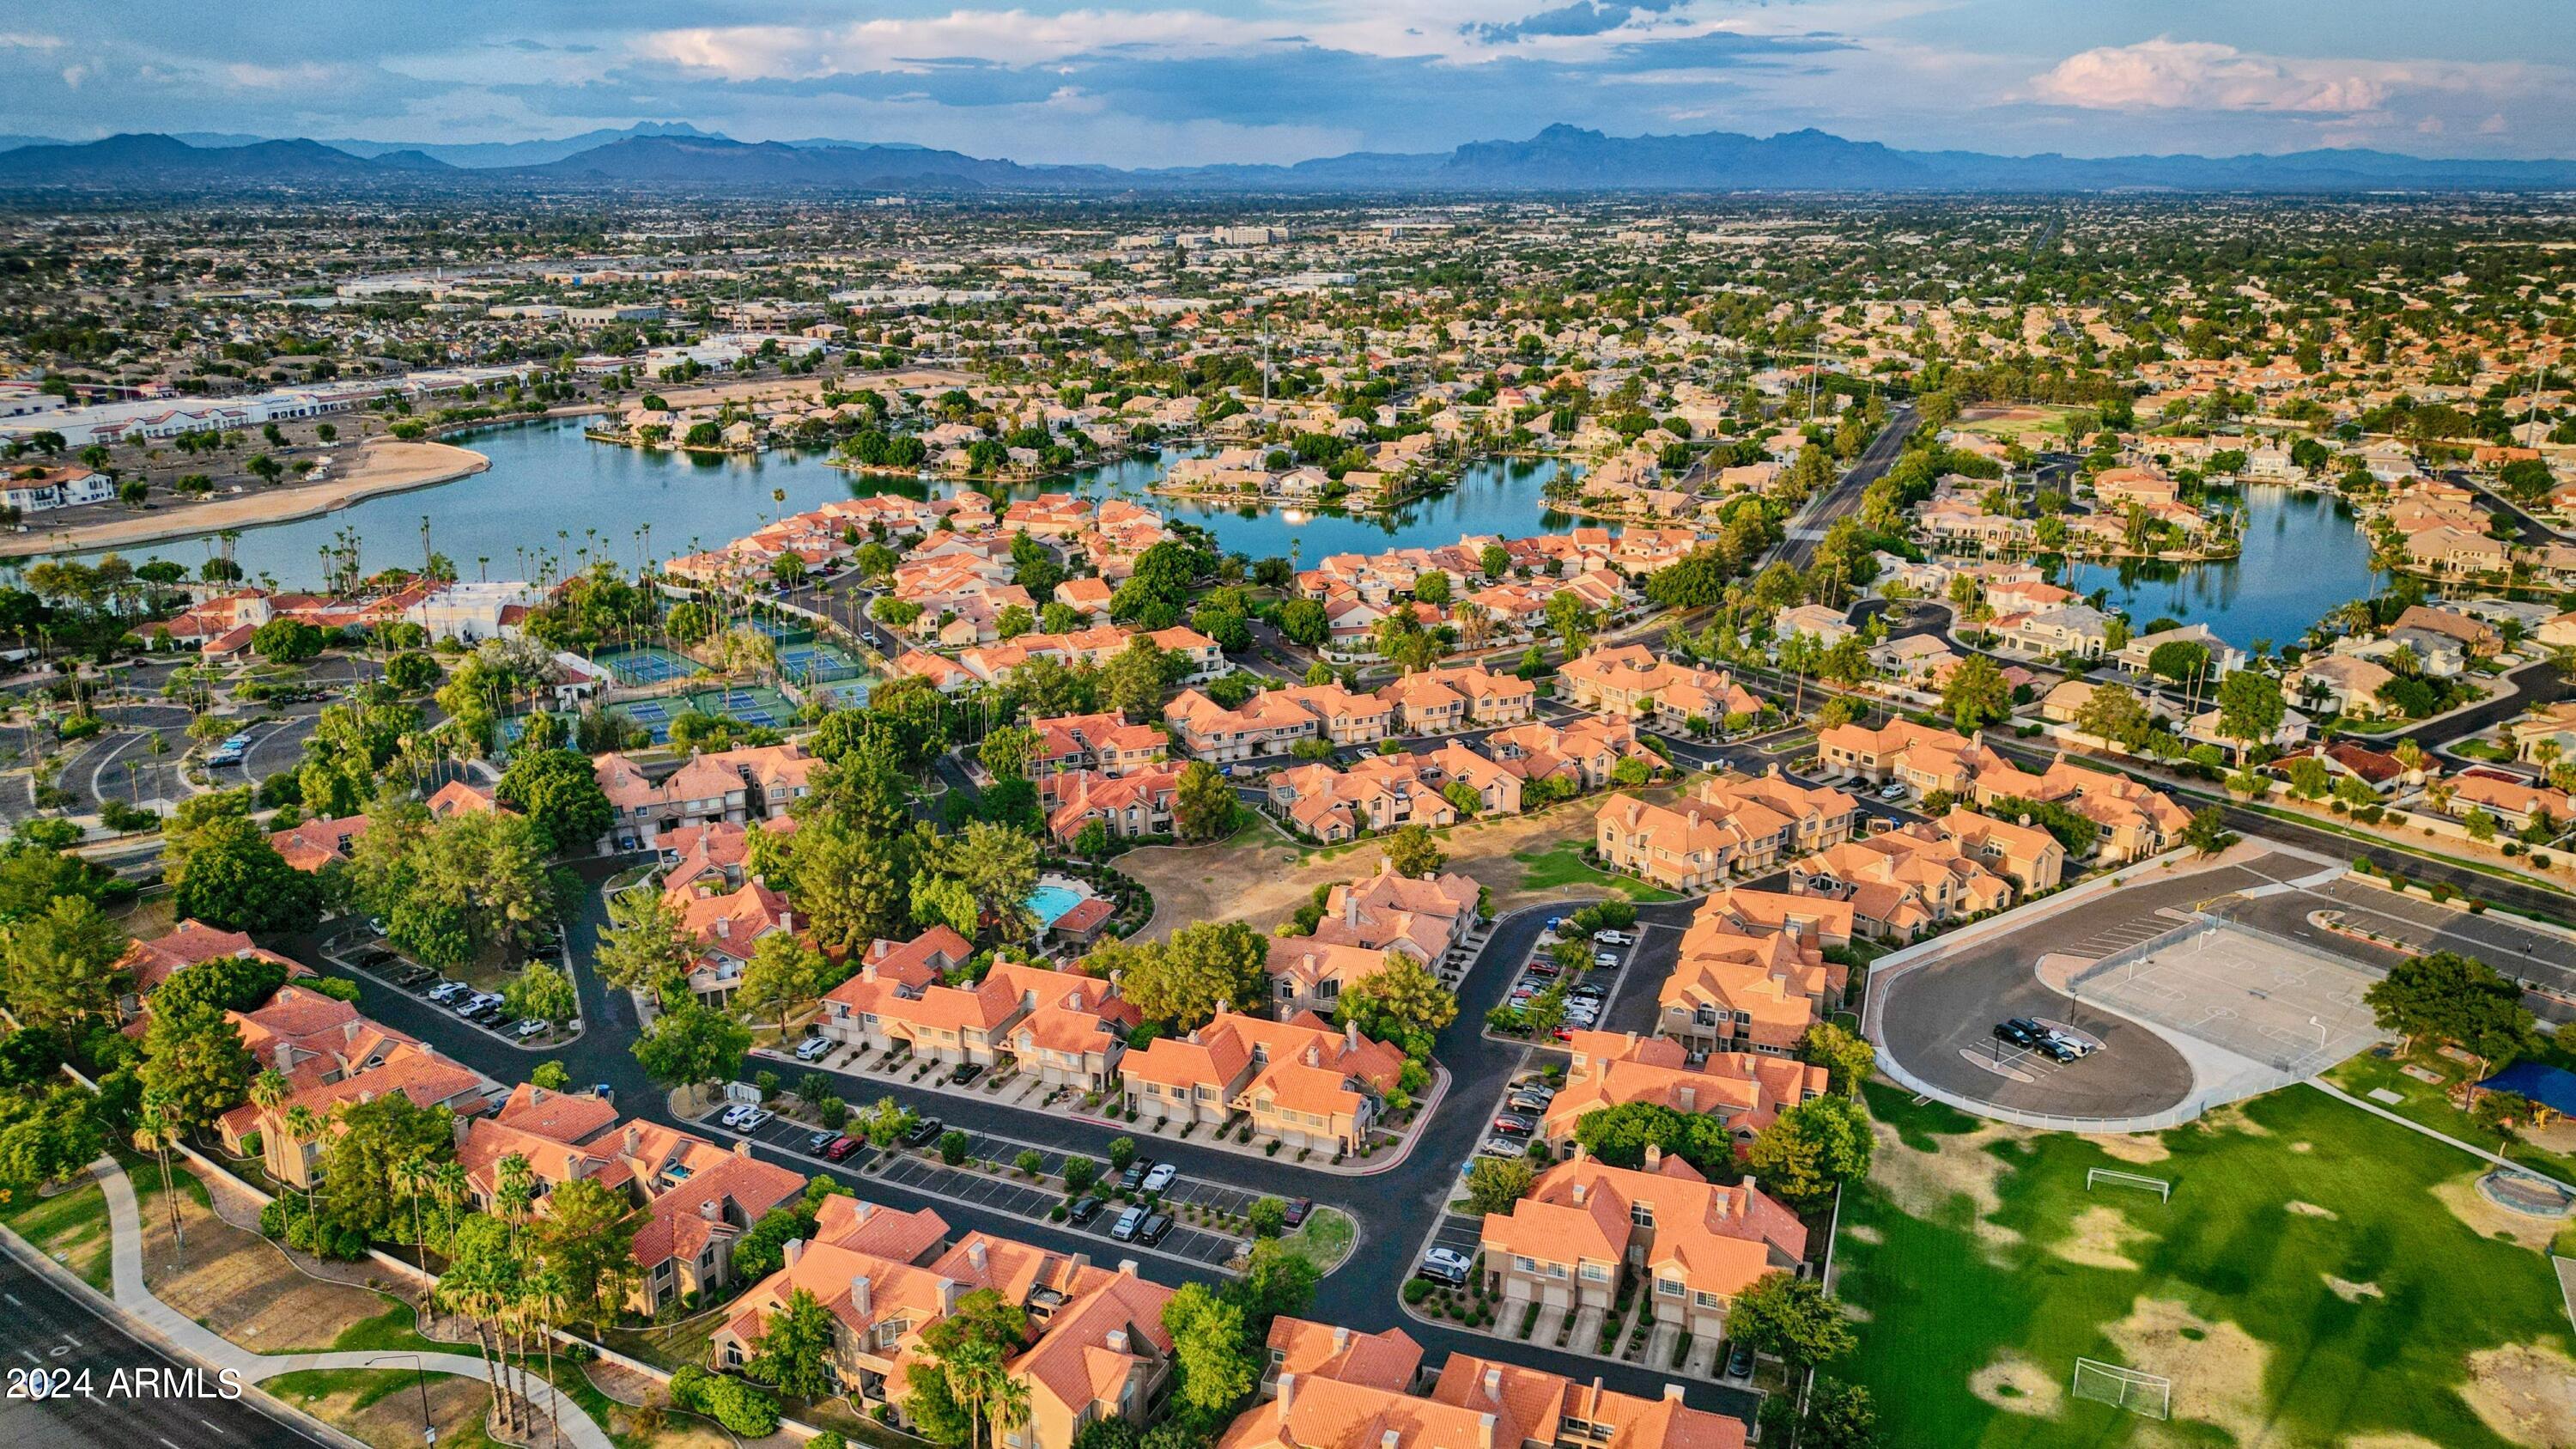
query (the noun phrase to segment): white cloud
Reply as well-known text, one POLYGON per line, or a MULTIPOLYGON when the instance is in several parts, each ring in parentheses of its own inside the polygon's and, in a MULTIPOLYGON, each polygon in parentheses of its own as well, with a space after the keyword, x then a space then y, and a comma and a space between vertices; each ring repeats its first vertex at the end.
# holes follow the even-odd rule
POLYGON ((2249 53, 2225 44, 2158 39, 2125 46, 2094 48, 2069 57, 2031 81, 2029 98, 2090 109, 2125 110, 2177 109, 2311 113, 2352 113, 2380 109, 2394 88, 2412 79, 2403 66, 2357 61, 2293 59, 2249 53))
POLYGON ((0 49, 31 50, 51 52, 63 48, 67 43, 63 38, 49 34, 25 32, 0 32, 0 49))
POLYGON ((919 60, 968 57, 1018 65, 1037 64, 1109 48, 1134 48, 1161 55, 1239 48, 1279 33, 1276 25, 1232 20, 1193 10, 1119 11, 1083 10, 1040 16, 1022 10, 956 10, 940 16, 867 20, 833 27, 758 25, 671 29, 640 36, 632 46, 639 55, 734 81, 814 79, 832 75, 908 70, 919 60))

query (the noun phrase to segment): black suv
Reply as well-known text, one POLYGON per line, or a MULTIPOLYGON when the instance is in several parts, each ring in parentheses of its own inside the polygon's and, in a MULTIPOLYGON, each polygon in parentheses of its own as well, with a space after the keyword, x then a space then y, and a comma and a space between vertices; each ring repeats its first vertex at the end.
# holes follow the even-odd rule
POLYGON ((2013 1019, 1997 1023, 1993 1028, 1993 1034, 1996 1038, 2016 1047, 2035 1049, 2047 1038, 2034 1024, 2020 1019, 2013 1019))
POLYGON ((1068 1221, 1074 1225, 1083 1225, 1088 1223, 1099 1215, 1103 1206, 1101 1198, 1085 1196, 1070 1206, 1068 1213, 1068 1221))
POLYGON ((1161 1213, 1155 1213, 1148 1216, 1136 1233, 1133 1241, 1146 1246, 1156 1245, 1166 1236, 1173 1226, 1172 1217, 1161 1213))

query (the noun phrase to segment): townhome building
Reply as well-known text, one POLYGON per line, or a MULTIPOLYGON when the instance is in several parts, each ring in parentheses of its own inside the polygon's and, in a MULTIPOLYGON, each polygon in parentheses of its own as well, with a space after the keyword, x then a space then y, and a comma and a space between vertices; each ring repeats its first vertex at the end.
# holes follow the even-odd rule
POLYGON ((1567 1044, 1569 1058, 1564 1085, 1541 1116, 1537 1137, 1559 1156, 1572 1155, 1578 1127, 1594 1113, 1641 1102, 1681 1113, 1715 1116, 1739 1145, 1746 1145, 1785 1108, 1824 1095, 1830 1083, 1827 1069, 1782 1056, 1756 1052, 1724 1052, 1708 1055, 1695 1067, 1680 1040, 1631 1032, 1576 1031, 1567 1044))
POLYGON ((1955 806, 1935 823, 1942 836, 1969 856, 2009 878, 2023 897, 2054 890, 2062 881, 2067 852, 2055 833, 2031 824, 2028 817, 2007 821, 1955 806))
POLYGON ((659 848, 661 834, 684 825, 738 824, 785 815, 794 801, 810 793, 812 773, 821 764, 794 742, 713 752, 695 751, 674 770, 650 768, 629 756, 611 751, 593 759, 595 776, 612 809, 612 825, 598 846, 602 853, 659 848))
POLYGON ((1800 859, 1789 867, 1791 892, 1842 901, 1852 907, 1854 928, 1864 936, 1904 944, 1946 924, 2006 908, 2019 897, 2012 880, 1989 866, 1939 827, 1919 822, 1878 834, 1862 837, 1800 859))
POLYGON ((1310 1012, 1324 1020, 1332 1019, 1342 993, 1350 987, 1388 968, 1394 958, 1388 950, 1325 942, 1310 936, 1274 936, 1268 941, 1265 971, 1271 982, 1271 1011, 1279 1020, 1293 1020, 1310 1012))
POLYGON ((320 1182, 329 1143, 345 1130, 334 1114, 341 1108, 361 1106, 399 1092, 421 1109, 444 1107, 464 1117, 485 1111, 487 1082, 476 1073, 444 1057, 425 1044, 396 1038, 371 1024, 367 1034, 383 1033, 385 1040, 356 1065, 342 1066, 335 1054, 305 1062, 301 1077, 290 1076, 290 1090, 275 1102, 248 1102, 219 1117, 217 1129, 228 1151, 241 1155, 253 1133, 258 1137, 263 1169, 272 1180, 298 1191, 320 1182), (292 1128, 307 1113, 322 1126, 316 1136, 300 1137, 292 1128))
POLYGON ((1447 777, 1427 757, 1410 754, 1366 757, 1343 769, 1320 763, 1290 767, 1271 775, 1266 783, 1266 800, 1271 810, 1307 838, 1335 844, 1413 823, 1439 829, 1457 822, 1458 808, 1441 793, 1447 777))
POLYGON ((1731 1187, 1710 1182, 1677 1156, 1666 1156, 1650 1145, 1643 1169, 1612 1168, 1579 1149, 1573 1159, 1547 1169, 1508 1214, 1487 1214, 1481 1237, 1487 1288, 1502 1301, 1505 1318, 1531 1303, 1546 1309, 1611 1310, 1624 1282, 1635 1281, 1655 1305, 1658 1322, 1679 1322, 1694 1339, 1724 1337, 1728 1310, 1736 1296, 1772 1272, 1799 1272, 1807 1248, 1807 1232, 1796 1216, 1750 1181, 1731 1187))
POLYGON ((1841 1003, 1849 972, 1823 953, 1848 946, 1854 929, 1854 914, 1848 901, 1729 887, 1712 893, 1683 934, 1673 967, 1658 991, 1657 1034, 1680 1043, 1692 1061, 1732 1052, 1792 1053, 1808 1028, 1841 1003))
POLYGON ((1576 792, 1607 788, 1619 763, 1634 759, 1652 774, 1666 768, 1663 759, 1639 740, 1630 720, 1596 717, 1563 724, 1534 721, 1494 732, 1485 740, 1485 750, 1497 762, 1527 782, 1562 780, 1576 792))
POLYGON ((1040 805, 1047 813, 1049 833, 1060 842, 1070 844, 1090 822, 1099 821, 1113 839, 1131 839, 1170 834, 1182 770, 1169 764, 1133 769, 1119 775, 1083 770, 1044 776, 1039 781, 1040 805))
POLYGON ((249 957, 284 966, 290 979, 316 975, 309 967, 255 945, 248 933, 219 930, 193 918, 184 918, 165 934, 150 939, 134 938, 115 964, 115 974, 128 985, 118 1001, 119 1020, 130 1030, 144 1016, 150 993, 178 972, 214 959, 249 957))
POLYGON ((1116 992, 1117 982, 1089 975, 996 961, 979 983, 946 985, 941 978, 969 954, 961 938, 941 927, 903 946, 875 943, 857 973, 825 995, 820 1031, 834 1039, 883 1051, 901 1045, 936 1066, 996 1068, 1007 1054, 1046 1083, 1099 1092, 1120 1066, 1126 1032, 1142 1019, 1116 992), (1018 1056, 1024 1045, 1035 1055, 1018 1056))
POLYGON ((1559 668, 1560 687, 1575 706, 1623 718, 1644 717, 1662 729, 1681 730, 1693 719, 1716 724, 1731 715, 1759 713, 1760 701, 1725 674, 1663 659, 1643 644, 1613 647, 1599 646, 1559 668))
POLYGON ((1121 713, 1109 713, 1058 716, 1032 720, 1029 726, 1038 737, 1027 764, 1030 778, 1042 781, 1045 776, 1073 771, 1089 771, 1115 778, 1166 763, 1169 743, 1163 733, 1149 725, 1129 724, 1121 713))
POLYGON ((1126 1058, 1122 1070, 1125 1106, 1166 1126, 1223 1127, 1237 1112, 1247 1115, 1255 1132, 1290 1147, 1346 1154, 1361 1144, 1383 1111, 1383 1095, 1398 1086, 1405 1057, 1396 1048, 1361 1035, 1355 1025, 1337 1032, 1312 1013, 1280 1023, 1221 1009, 1209 1023, 1181 1037, 1162 1036, 1126 1058))
POLYGON ((1786 776, 1775 762, 1763 776, 1712 775, 1704 778, 1694 787, 1691 798, 1729 820, 1744 841, 1731 864, 1744 871, 1767 868, 1786 855, 1810 853, 1850 839, 1860 818, 1857 800, 1846 793, 1824 786, 1808 786, 1786 776))
POLYGON ((1668 1384, 1661 1398, 1642 1398, 1525 1366, 1454 1352, 1425 1397, 1390 1377, 1403 1358, 1401 1346, 1380 1347, 1355 1337, 1356 1347, 1304 1371, 1282 1369, 1267 1380, 1263 1400, 1242 1412, 1217 1440, 1217 1449, 1742 1449, 1747 1440, 1741 1421, 1684 1405, 1680 1383, 1668 1384))
POLYGON ((1397 708, 1397 726, 1404 734, 1429 734, 1515 723, 1529 718, 1535 707, 1535 685, 1514 675, 1494 673, 1479 665, 1445 667, 1407 675, 1380 689, 1377 695, 1397 708))
POLYGON ((1431 969, 1460 947, 1474 927, 1481 912, 1482 888, 1470 877, 1454 872, 1416 879, 1395 872, 1382 858, 1374 874, 1356 881, 1334 884, 1327 893, 1323 914, 1312 936, 1319 941, 1402 952, 1431 969))
MULTIPOLYGON (((1595 813, 1596 851, 1605 866, 1682 894, 1699 894, 1726 878, 1737 855, 1750 844, 1732 816, 1690 802, 1678 808, 1653 804, 1621 793, 1604 800, 1595 813)), ((1788 822, 1757 805, 1743 811, 1752 827, 1769 829, 1769 847, 1776 856, 1777 838, 1788 822)))

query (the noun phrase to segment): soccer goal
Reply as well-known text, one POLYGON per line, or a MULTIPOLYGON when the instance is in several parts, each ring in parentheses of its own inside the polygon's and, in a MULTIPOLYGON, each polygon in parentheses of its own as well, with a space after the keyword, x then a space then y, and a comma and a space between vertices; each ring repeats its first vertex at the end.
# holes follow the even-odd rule
POLYGON ((2122 1409, 2159 1420, 2169 1418, 2171 1385, 2169 1378, 2087 1358, 2077 1358, 2071 1390, 2074 1397, 2107 1403, 2122 1409))
POLYGON ((2161 1201, 2169 1201, 2171 1180, 2110 1169, 2095 1168, 2088 1170, 2087 1179, 2088 1193, 2101 1183, 2107 1182, 2119 1186, 2154 1192, 2161 1201))

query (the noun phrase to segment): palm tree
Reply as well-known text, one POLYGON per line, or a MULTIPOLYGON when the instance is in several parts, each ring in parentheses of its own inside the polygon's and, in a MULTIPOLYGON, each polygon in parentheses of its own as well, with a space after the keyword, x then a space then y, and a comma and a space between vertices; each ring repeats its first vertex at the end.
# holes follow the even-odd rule
MULTIPOLYGON (((551 1264, 540 1267, 526 1278, 527 1303, 535 1319, 545 1358, 545 1376, 551 1390, 554 1371, 552 1344, 557 1326, 569 1317, 566 1279, 551 1264)), ((552 1439, 560 1441, 560 1395, 550 1392, 547 1408, 552 1439)))
POLYGON ((163 1195, 168 1204, 173 1237, 182 1256, 184 1252, 184 1229, 173 1186, 169 1158, 170 1150, 179 1141, 179 1129, 158 1097, 146 1097, 137 1114, 131 1140, 137 1149, 152 1152, 159 1162, 163 1195))
MULTIPOLYGON (((317 1141, 323 1130, 323 1120, 306 1105, 299 1103, 287 1109, 284 1119, 285 1130, 297 1148, 309 1221, 314 1218, 314 1164, 302 1160, 303 1148, 317 1141)), ((318 1224, 316 1226, 313 1241, 318 1251, 319 1244, 318 1224)))
POLYGON ((425 1324, 430 1314, 431 1294, 428 1286, 432 1281, 427 1270, 425 1219, 422 1200, 433 1182, 434 1174, 426 1156, 415 1154, 401 1160, 393 1169, 392 1185, 411 1199, 415 1221, 417 1262, 424 1277, 418 1312, 425 1324))
MULTIPOLYGON (((510 1248, 514 1262, 525 1263, 527 1255, 524 1229, 534 1194, 535 1178, 531 1167, 524 1155, 513 1153, 502 1158, 497 1166, 496 1206, 500 1207, 502 1220, 511 1228, 510 1248)), ((499 1306, 501 1318, 508 1325, 513 1346, 516 1392, 531 1403, 527 1389, 524 1345, 527 1326, 523 1293, 507 1293, 499 1306)))

